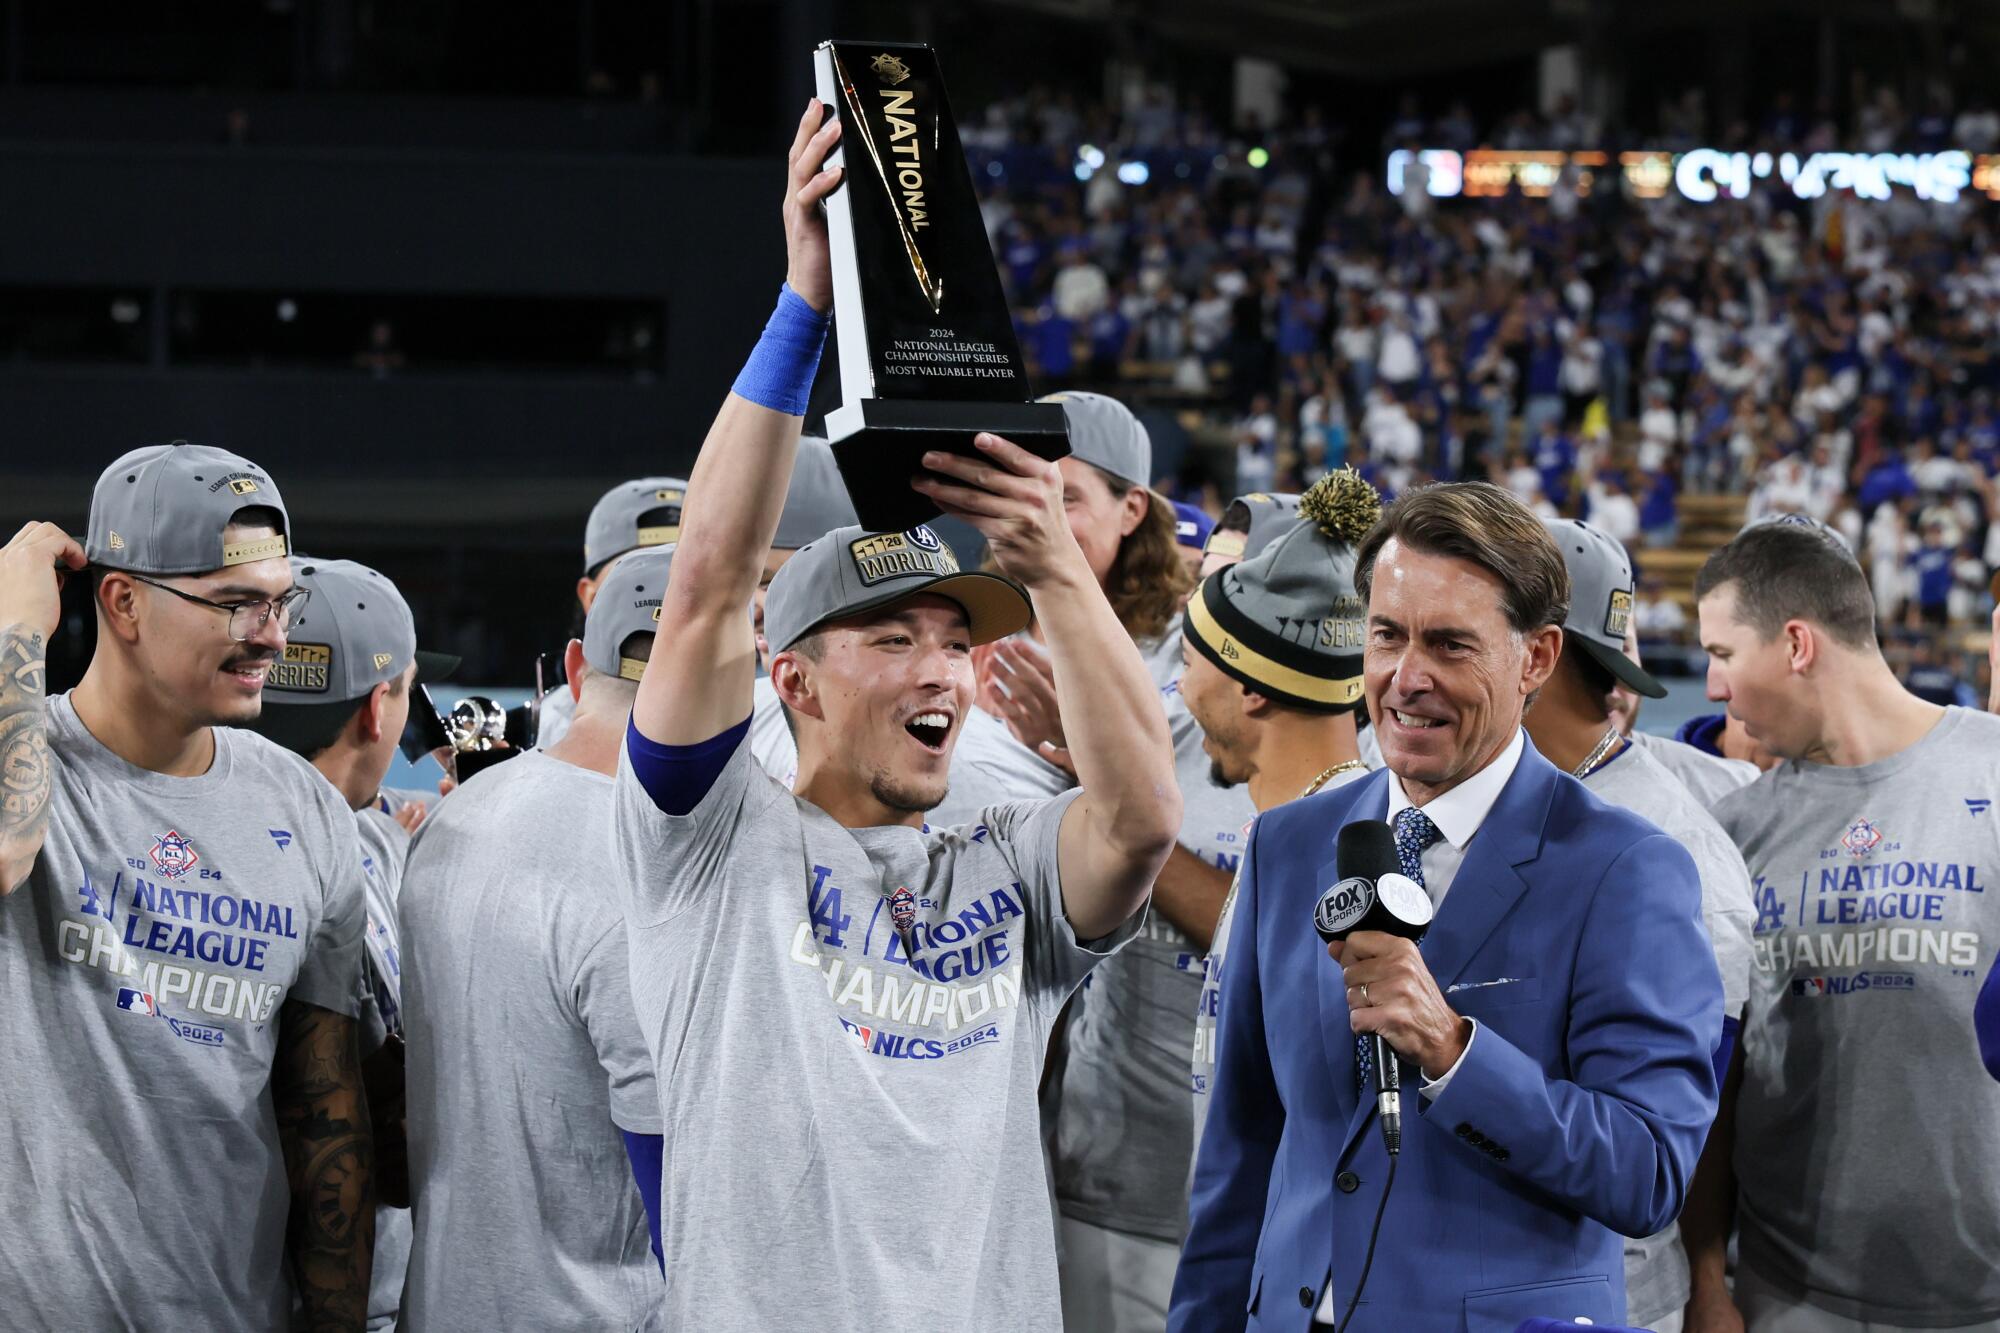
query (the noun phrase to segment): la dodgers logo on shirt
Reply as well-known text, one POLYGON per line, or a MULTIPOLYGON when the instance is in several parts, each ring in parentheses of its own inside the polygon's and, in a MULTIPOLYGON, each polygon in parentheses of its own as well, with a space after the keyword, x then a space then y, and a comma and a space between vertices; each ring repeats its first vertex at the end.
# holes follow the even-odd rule
POLYGON ((1870 820, 1862 818, 1851 823, 1841 837, 1840 844, 1856 859, 1864 858, 1881 843, 1883 836, 1879 827, 1870 820))
POLYGON ((161 874, 170 879, 179 879, 197 864, 200 858, 189 840, 173 829, 157 838, 149 854, 151 859, 161 874))

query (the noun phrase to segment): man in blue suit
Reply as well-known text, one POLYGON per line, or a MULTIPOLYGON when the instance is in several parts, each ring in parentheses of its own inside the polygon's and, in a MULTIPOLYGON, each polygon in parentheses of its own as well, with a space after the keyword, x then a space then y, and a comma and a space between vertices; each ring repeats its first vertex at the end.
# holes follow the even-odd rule
POLYGON ((1570 590, 1561 554, 1535 515, 1500 489, 1481 483, 1416 488, 1391 506, 1357 552, 1357 588, 1368 603, 1363 685, 1388 772, 1262 814, 1243 858, 1229 968, 1224 974, 1217 1067, 1169 1324, 1173 1331, 1337 1327, 1352 1303, 1354 1333, 1510 1330, 1533 1315, 1616 1325, 1625 1313, 1620 1234, 1651 1235, 1676 1218, 1717 1104, 1712 1054, 1721 1033, 1723 992, 1702 921, 1698 876, 1687 853, 1644 819, 1604 804, 1534 751, 1520 721, 1558 659, 1570 590), (1335 837, 1354 818, 1391 821, 1403 872, 1423 885, 1437 912, 1422 945, 1370 931, 1324 947, 1312 927, 1315 902, 1336 879, 1335 837), (1357 1036, 1379 1032, 1399 1054, 1406 1090, 1402 1151, 1393 1164, 1372 1124, 1376 1097, 1357 1056, 1357 1036))

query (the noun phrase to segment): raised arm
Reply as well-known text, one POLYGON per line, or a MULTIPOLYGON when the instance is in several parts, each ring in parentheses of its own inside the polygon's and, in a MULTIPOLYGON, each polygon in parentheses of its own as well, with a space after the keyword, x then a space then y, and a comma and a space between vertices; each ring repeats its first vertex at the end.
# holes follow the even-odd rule
POLYGON ((356 1020, 300 1000, 289 1000, 280 1011, 280 1038, 272 1072, 273 1104, 291 1192, 287 1247, 300 1306, 295 1329, 355 1332, 366 1325, 374 1233, 373 1142, 361 1069, 356 1020))
POLYGON ((982 458, 927 453, 924 465, 958 482, 919 478, 914 484, 948 513, 964 518, 984 535, 1000 569, 1026 586, 1048 645, 1069 752, 1083 792, 1064 817, 1059 850, 1064 910, 1078 939, 1093 940, 1111 933, 1141 907, 1178 834, 1181 808, 1164 708, 1144 663, 1089 569, 1063 514, 1061 476, 1056 466, 995 435, 976 436, 982 458))
POLYGON ((47 736, 46 647, 60 619, 60 569, 81 569, 86 561, 81 547, 53 523, 27 523, 0 552, 0 897, 24 884, 37 859, 46 835, 54 772, 47 736))
POLYGON ((632 721, 642 735, 663 745, 689 745, 707 741, 749 717, 756 652, 749 609, 778 523, 832 302, 827 235, 819 203, 840 182, 840 169, 819 170, 840 135, 837 119, 820 128, 822 105, 814 98, 802 117, 791 149, 783 213, 787 236, 787 286, 759 343, 711 426, 689 479, 681 533, 660 619, 674 628, 648 662, 635 703, 632 721))

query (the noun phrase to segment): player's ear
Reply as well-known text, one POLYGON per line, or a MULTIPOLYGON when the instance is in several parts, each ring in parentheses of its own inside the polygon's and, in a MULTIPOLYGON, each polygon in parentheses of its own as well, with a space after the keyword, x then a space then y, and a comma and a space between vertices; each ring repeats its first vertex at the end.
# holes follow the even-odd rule
POLYGON ((96 613, 100 627, 107 627, 119 639, 127 643, 135 643, 138 637, 138 595, 136 582, 121 571, 104 570, 95 592, 96 613))
POLYGON ((824 712, 807 671, 808 664, 799 653, 789 650, 776 655, 771 662, 771 680, 781 702, 794 713, 823 720, 824 712))
POLYGON ((584 652, 581 640, 571 639, 566 647, 564 655, 564 664, 566 687, 572 697, 572 702, 580 701, 581 686, 584 674, 584 652))
POLYGON ((364 745, 373 745, 382 738, 384 729, 385 701, 391 689, 390 683, 385 682, 375 686, 363 700, 354 717, 357 737, 364 745))

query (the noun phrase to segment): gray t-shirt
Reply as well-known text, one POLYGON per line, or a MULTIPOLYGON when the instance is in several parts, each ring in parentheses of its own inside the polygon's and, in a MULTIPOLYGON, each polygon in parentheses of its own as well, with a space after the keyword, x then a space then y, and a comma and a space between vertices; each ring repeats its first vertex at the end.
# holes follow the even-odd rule
POLYGON ((283 1328, 293 1300, 283 1247, 290 1199, 269 1086, 284 1002, 293 999, 353 1017, 364 901, 351 812, 306 761, 245 730, 214 728, 215 758, 206 774, 181 779, 133 767, 92 738, 63 694, 48 702, 48 734, 54 781, 47 839, 25 884, 0 902, 0 1071, 0 1179, 8 1182, 0 1220, 0 1322, 10 1327, 82 1329, 283 1328))
POLYGON ((661 1295, 660 1276, 621 1133, 661 1133, 652 1066, 633 1009, 626 938, 611 864, 612 779, 533 751, 476 775, 419 828, 405 872, 401 900, 412 1192, 416 1221, 403 1304, 409 1325, 422 1329, 634 1327, 661 1295))
POLYGON ((2000 1318, 2000 1086, 1981 1068, 1972 1009, 2000 932, 2000 718, 1951 707, 1926 737, 1897 755, 1858 768, 1785 761, 1716 810, 1741 850, 1752 878, 1756 963, 1744 1031, 1735 1151, 1742 1263, 1779 1287, 1847 1318, 1910 1326, 1955 1326, 2000 1318))
POLYGON ((567 684, 560 684, 543 693, 539 708, 535 748, 545 751, 551 749, 566 735, 574 716, 575 700, 567 684))
MULTIPOLYGON (((354 813, 364 875, 365 902, 364 959, 357 996, 361 1026, 361 1045, 364 1058, 382 1048, 391 1034, 401 1037, 401 964, 397 915, 397 896, 410 839, 408 833, 380 808, 370 807, 354 813)), ((412 1233, 411 1211, 383 1204, 377 1207, 367 1326, 371 1331, 394 1327, 398 1315, 412 1233)))
MULTIPOLYGON (((1240 874, 1232 878, 1203 968, 1195 1016, 1191 1074, 1192 1111, 1190 1153, 1185 1160, 1191 1164, 1199 1148, 1209 1109, 1210 1085, 1214 1074, 1219 1000, 1224 966, 1240 874)), ((1320 791, 1334 790, 1367 776, 1368 769, 1353 769, 1330 777, 1320 791)), ((1248 844, 1249 823, 1242 828, 1242 843, 1248 844)), ((1182 1184, 1188 1184, 1184 1174, 1182 1184)))
MULTIPOLYGON (((975 707, 965 712, 952 750, 945 801, 926 815, 931 824, 940 828, 975 822, 980 811, 991 805, 1057 795, 1074 785, 1068 775, 1016 741, 1003 722, 975 707)), ((753 683, 753 705, 748 743, 759 765, 788 789, 795 784, 798 760, 795 741, 785 720, 784 709, 767 677, 753 683)))
MULTIPOLYGON (((1069 1218, 1118 1231, 1178 1243, 1187 1226, 1186 1165, 1193 1150, 1193 1124, 1186 1089, 1202 980, 1202 951, 1155 908, 1142 934, 1126 949, 1093 972, 1070 1008, 1052 1159, 1058 1207, 1069 1218)), ((1175 687, 1164 692, 1184 812, 1179 844, 1209 866, 1234 874, 1254 810, 1245 788, 1216 786, 1200 728, 1175 687)))
MULTIPOLYGON (((1722 981, 1726 1017, 1740 1017, 1750 986, 1753 914, 1748 875, 1739 852, 1718 823, 1647 749, 1629 745, 1584 779, 1584 785, 1600 799, 1643 816, 1682 845, 1693 858, 1701 882, 1704 918, 1722 981)), ((1689 1265, 1675 1224, 1654 1235, 1625 1241, 1628 1314, 1633 1325, 1650 1328, 1664 1317, 1685 1307, 1690 1294, 1689 1265)))
POLYGON ((1680 781, 1703 808, 1711 809, 1721 800, 1755 781, 1760 774, 1756 766, 1745 761, 1717 756, 1679 740, 1635 730, 1630 739, 1680 781))
POLYGON ((1050 1202, 1042 1165, 1036 1093, 1051 1025, 1090 967, 1140 929, 1143 910, 1103 941, 1078 943, 1061 908, 1058 832, 1072 796, 992 807, 975 826, 845 828, 768 776, 742 744, 688 816, 665 815, 637 780, 629 752, 619 772, 615 843, 631 944, 634 999, 661 1072, 662 1119, 670 1126, 660 1201, 668 1294, 655 1326, 667 1329, 1054 1329, 1061 1325, 1050 1202))

